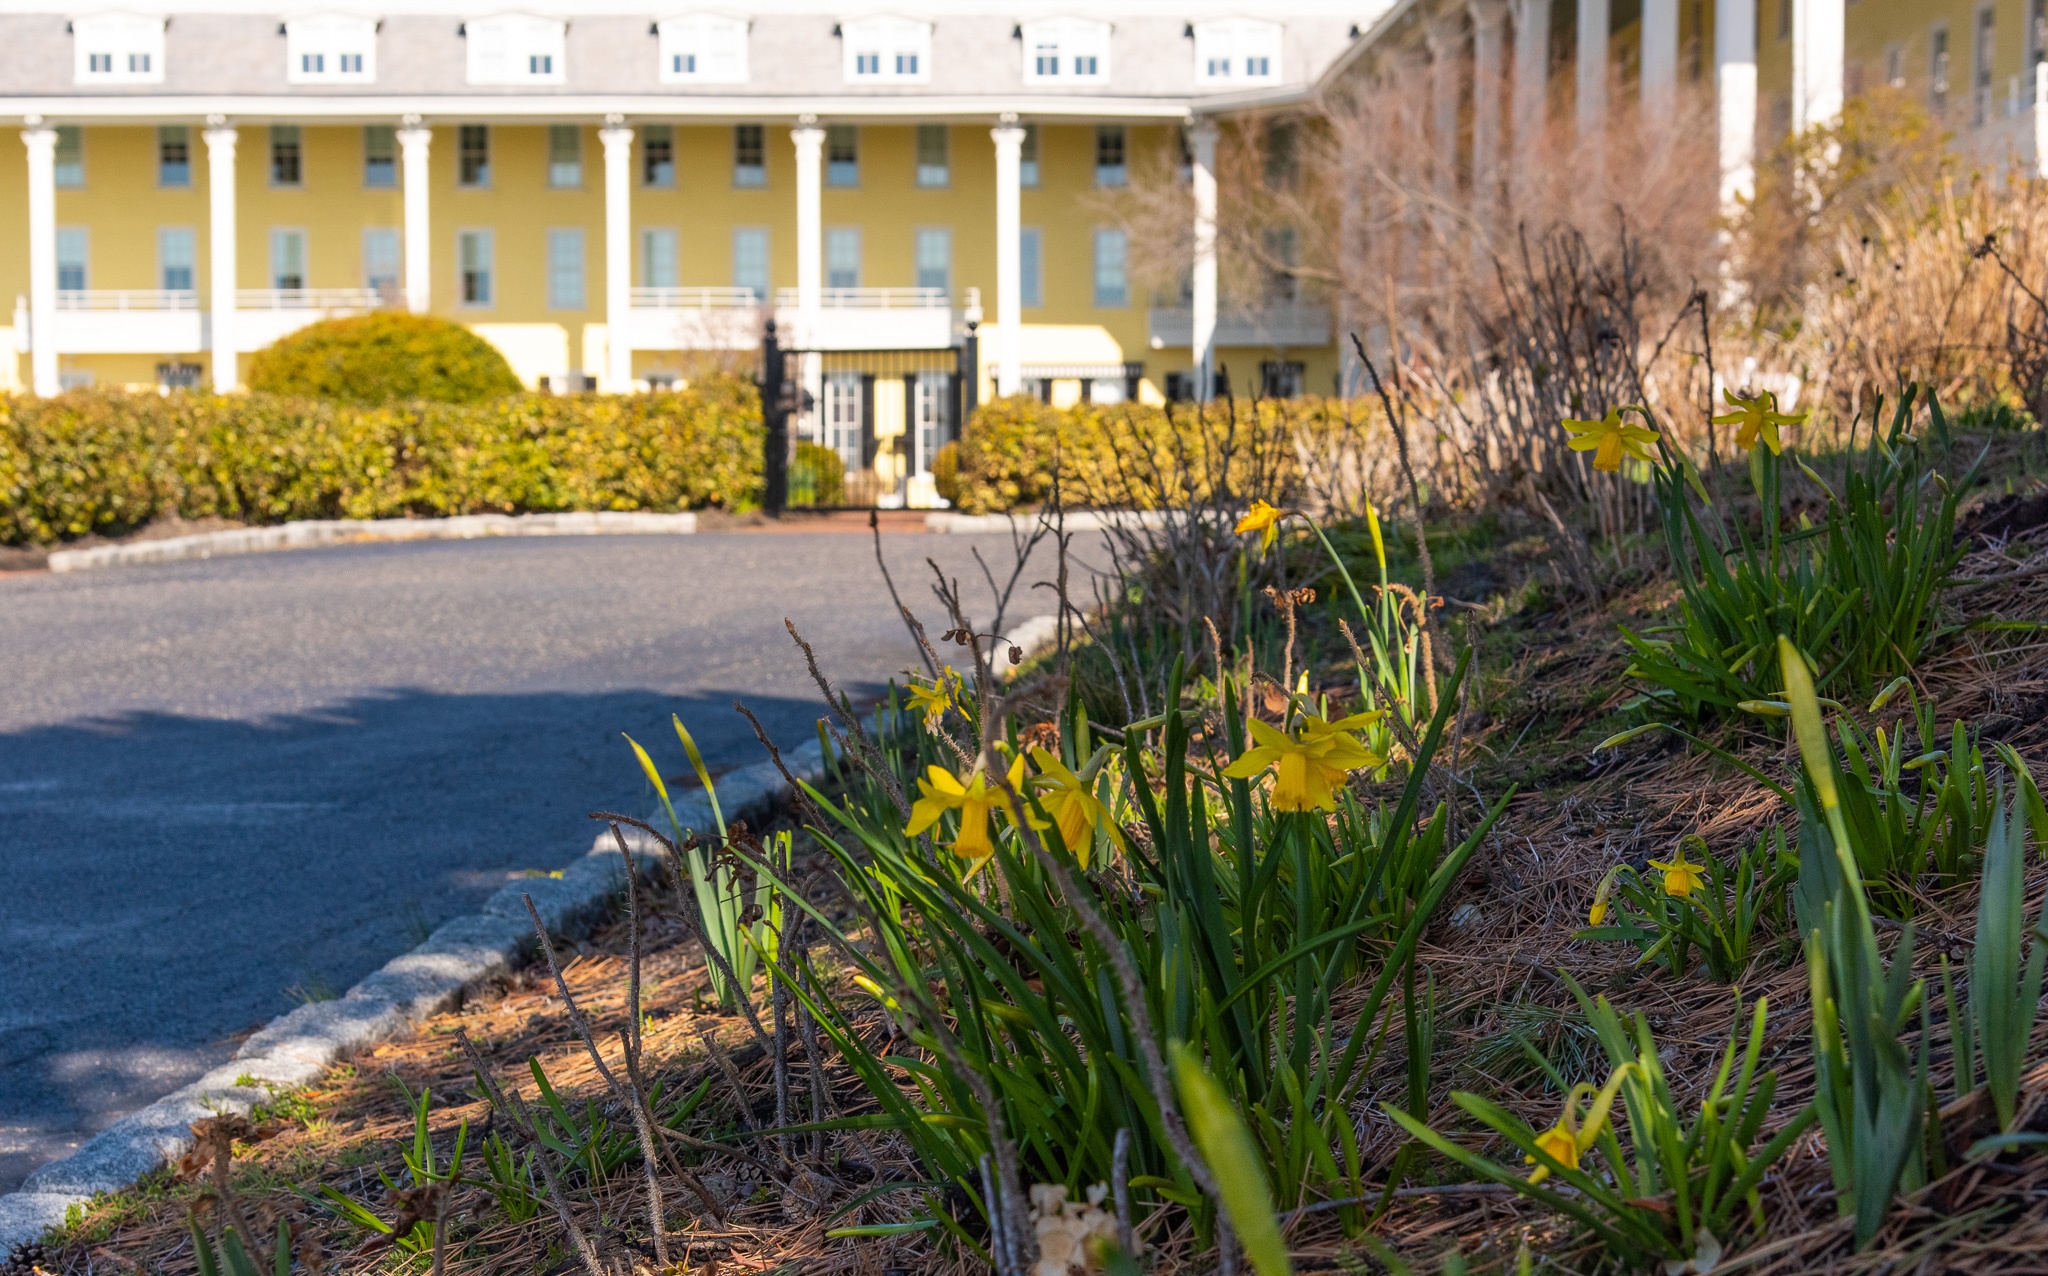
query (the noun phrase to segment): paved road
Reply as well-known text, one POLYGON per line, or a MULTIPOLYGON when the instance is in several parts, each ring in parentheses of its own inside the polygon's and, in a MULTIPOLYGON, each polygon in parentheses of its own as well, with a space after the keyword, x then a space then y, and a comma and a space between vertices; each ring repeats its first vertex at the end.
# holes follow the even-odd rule
MULTIPOLYGON (((476 907, 516 869, 558 867, 590 845, 589 810, 652 804, 619 732, 630 731, 678 771, 687 769, 665 719, 679 710, 716 768, 759 760, 758 746, 729 703, 742 695, 785 744, 811 737, 820 706, 781 622, 793 616, 835 679, 866 692, 916 659, 880 581, 862 533, 755 533, 451 542, 335 548, 80 574, 0 576, 0 931, 9 967, 0 984, 0 1192, 116 1117, 193 1078, 232 1053, 234 1037, 305 998, 340 991, 449 917, 476 907)), ((922 558, 974 575, 970 548, 1013 562, 1007 537, 891 535, 883 543, 907 601, 934 620, 922 558)), ((1047 591, 1021 590, 1014 617, 1052 610, 1047 591)))

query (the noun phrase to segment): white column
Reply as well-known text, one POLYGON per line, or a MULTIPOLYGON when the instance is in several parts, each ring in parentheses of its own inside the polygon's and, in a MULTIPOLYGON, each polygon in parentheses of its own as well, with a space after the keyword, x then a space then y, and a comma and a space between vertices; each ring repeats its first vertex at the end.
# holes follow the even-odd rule
POLYGON ((1576 81, 1576 123, 1580 138, 1596 136, 1603 131, 1606 123, 1609 43, 1611 19, 1610 0, 1577 0, 1576 81))
POLYGON ((1547 114, 1550 53, 1549 46, 1551 0, 1517 0, 1515 7, 1514 59, 1512 115, 1514 146, 1524 157, 1542 140, 1547 114))
POLYGON ((418 115, 407 115, 395 135, 401 150, 403 217, 403 289, 406 308, 413 313, 427 313, 431 307, 431 230, 429 196, 429 153, 433 130, 424 126, 418 115))
POLYGON ((1336 334, 1340 372, 1339 395, 1348 399, 1363 392, 1363 370, 1350 338, 1360 325, 1355 297, 1367 287, 1363 262, 1365 176, 1368 140, 1357 122, 1362 116, 1353 110, 1350 123, 1342 127, 1339 139, 1339 223, 1337 313, 1338 330, 1336 334))
POLYGON ((1793 45, 1792 130, 1795 134, 1813 126, 1830 124, 1839 117, 1844 99, 1846 13, 1844 0, 1794 0, 1793 45))
POLYGON ((2048 61, 2035 63, 2032 69, 2032 114, 2037 176, 2048 178, 2048 61))
POLYGON ((1472 24, 1474 57, 1472 161, 1474 204, 1483 219, 1492 215, 1499 198, 1499 181, 1503 31, 1507 9, 1506 0, 1470 0, 1469 9, 1472 24))
POLYGON ((1755 184, 1754 159, 1757 110, 1757 41, 1755 4, 1742 0, 1736 3, 1718 3, 1715 9, 1715 68, 1721 208, 1725 214, 1753 197, 1755 184))
POLYGON ((810 342, 822 304, 823 266, 822 222, 822 159, 825 130, 815 124, 815 117, 805 116, 791 134, 796 153, 797 293, 804 343, 810 342))
POLYGON ((209 313, 213 385, 217 392, 230 393, 239 387, 236 323, 237 255, 235 163, 237 132, 219 117, 211 117, 203 134, 208 150, 210 212, 209 239, 210 286, 209 313))
POLYGON ((1206 401, 1213 397, 1215 380, 1215 338, 1218 310, 1217 210, 1216 157, 1217 125, 1205 116, 1194 121, 1187 130, 1192 162, 1192 191, 1195 206, 1191 310, 1191 355, 1194 366, 1197 400, 1206 401))
POLYGON ((1431 59, 1431 131, 1433 188, 1439 200, 1447 205, 1456 197, 1458 157, 1460 68, 1462 49, 1462 24, 1454 11, 1436 19, 1427 28, 1425 36, 1431 59))
POLYGON ((54 173, 55 128, 42 123, 40 117, 31 117, 20 135, 27 151, 28 174, 30 285, 28 314, 31 340, 31 388, 37 396, 60 394, 59 354, 52 332, 57 295, 56 226, 54 173))
POLYGON ((1643 0, 1641 21, 1640 84, 1640 109, 1645 120, 1663 123, 1672 119, 1675 108, 1679 36, 1679 0, 1643 0))
POLYGON ((605 232, 605 275, 607 335, 604 391, 611 393, 629 393, 633 387, 631 328, 631 150, 634 131, 620 122, 621 117, 611 115, 598 134, 604 150, 605 232))
POLYGON ((1015 394, 1021 390, 1022 345, 1021 338, 1021 148, 1026 132, 1008 113, 991 133, 996 153, 997 322, 998 334, 996 392, 999 397, 1015 394))

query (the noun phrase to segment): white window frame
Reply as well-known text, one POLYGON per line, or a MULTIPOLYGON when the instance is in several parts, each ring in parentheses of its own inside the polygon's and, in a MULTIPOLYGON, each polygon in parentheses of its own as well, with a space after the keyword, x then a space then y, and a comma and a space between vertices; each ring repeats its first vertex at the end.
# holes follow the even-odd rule
POLYGON ((91 233, 87 226, 61 225, 56 228, 55 241, 55 252, 60 293, 89 291, 91 287, 91 233), (80 275, 80 285, 76 290, 62 287, 63 272, 67 266, 76 266, 80 275), (74 255, 67 250, 76 246, 75 262, 66 260, 74 255))
POLYGON ((823 228, 823 263, 826 288, 831 289, 856 289, 863 286, 864 274, 864 236, 859 225, 836 225, 823 228), (852 283, 833 283, 835 247, 849 242, 853 245, 852 283))
POLYGON ((588 309, 588 274, 587 237, 582 226, 548 227, 545 232, 546 308, 552 312, 580 312, 588 309))
POLYGON ((1023 73, 1025 84, 1033 86, 1088 85, 1108 83, 1110 77, 1111 25, 1106 22, 1088 18, 1066 17, 1042 19, 1022 24, 1023 73), (1052 69, 1048 72, 1040 69, 1041 51, 1050 58, 1052 69), (1087 70, 1087 59, 1093 59, 1093 70, 1087 70))
POLYGON ((495 309, 498 297, 496 285, 494 229, 489 227, 459 227, 455 232, 456 304, 458 309, 469 311, 482 311, 495 309), (480 272, 485 280, 487 296, 481 302, 464 299, 465 276, 467 269, 463 254, 464 243, 474 236, 482 248, 483 263, 480 272))
POLYGON ((387 280, 392 298, 396 299, 403 284, 403 240, 401 228, 388 226, 366 226, 362 228, 361 245, 361 259, 363 286, 367 290, 383 292, 378 283, 379 278, 387 280), (391 273, 380 277, 373 272, 373 243, 389 244, 391 250, 390 261, 391 273))
POLYGON ((849 84, 925 84, 931 82, 931 23, 904 17, 879 15, 845 21, 841 25, 844 81, 849 84))
POLYGON ((307 229, 302 226, 278 226, 270 228, 268 239, 268 286, 279 291, 305 291, 310 289, 310 241, 307 229), (287 247, 296 243, 300 281, 295 289, 289 289, 279 282, 286 257, 291 255, 287 247))
POLYGON ((748 225, 732 227, 732 286, 756 290, 758 297, 766 298, 772 290, 773 265, 771 233, 769 227, 748 225), (750 242, 759 242, 761 275, 758 282, 742 279, 741 245, 750 242))
POLYGON ((680 240, 677 228, 672 226, 643 226, 639 233, 639 269, 641 286, 648 288, 677 288, 680 280, 680 240))
POLYGON ((287 81, 293 84, 368 84, 376 81, 377 20, 371 18, 340 14, 318 14, 286 19, 287 81), (317 59, 317 65, 308 66, 308 59, 317 59))
POLYGON ((561 85, 566 81, 566 22, 526 13, 500 13, 465 22, 467 81, 470 85, 561 85))
POLYGON ((1278 84, 1283 76, 1282 52, 1284 29, 1279 22, 1255 18, 1226 18, 1194 23, 1196 84, 1216 88, 1278 84), (1256 58, 1265 60, 1262 73, 1252 73, 1256 58))
POLYGON ((660 82, 666 84, 743 84, 749 81, 748 50, 750 23, 743 18, 714 14, 691 14, 661 19, 655 23, 658 40, 660 82))
POLYGON ((159 84, 164 81, 166 19, 161 16, 111 12, 80 16, 71 21, 74 49, 74 82, 81 85, 159 84))
POLYGON ((948 226, 917 226, 913 232, 913 269, 916 286, 921 288, 935 286, 926 283, 924 277, 926 263, 923 258, 927 243, 944 243, 943 282, 939 285, 950 298, 952 289, 954 268, 954 249, 952 228, 948 226))
POLYGON ((159 226, 157 231, 158 285, 164 292, 196 292, 198 275, 197 230, 191 226, 159 226), (181 289, 171 287, 168 276, 173 267, 186 271, 187 285, 181 289), (181 246, 182 261, 174 261, 173 244, 181 246))

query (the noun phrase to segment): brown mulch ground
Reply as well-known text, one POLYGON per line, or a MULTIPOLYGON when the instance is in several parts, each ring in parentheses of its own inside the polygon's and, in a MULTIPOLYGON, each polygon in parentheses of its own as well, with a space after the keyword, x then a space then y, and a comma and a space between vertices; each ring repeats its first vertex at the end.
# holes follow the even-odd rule
MULTIPOLYGON (((1690 832, 1724 855, 1791 817, 1768 790, 1709 756, 1655 735, 1592 755, 1626 689, 1614 623, 1655 605, 1650 595, 1617 599, 1595 615, 1550 616, 1503 641, 1468 709, 1457 768, 1488 799, 1514 780, 1524 784, 1420 952, 1440 993, 1431 1123, 1473 1134, 1448 1093, 1474 1089, 1547 1126, 1561 1101, 1515 1042, 1530 1039, 1567 1076, 1605 1073, 1564 976, 1648 1015, 1681 1106, 1708 1088, 1742 1004, 1770 997, 1764 1066, 1780 1070, 1777 1114, 1792 1114, 1812 1093, 1805 965, 1790 937, 1765 944, 1736 988, 1637 965, 1626 946, 1573 940, 1597 881, 1612 864, 1660 856, 1690 832)), ((804 1137, 787 1154, 740 1127, 774 1120, 772 1066, 743 1020, 716 1013, 700 955, 674 923, 657 918, 647 930, 645 1047, 670 1105, 710 1083, 690 1130, 745 1151, 685 1156, 728 1213, 716 1219, 678 1179, 663 1179, 675 1259, 690 1269, 855 1274, 963 1272, 971 1266, 920 1236, 827 1238, 827 1229, 908 1221, 927 1208, 919 1192, 860 1195, 922 1177, 898 1141, 877 1132, 835 1132, 821 1160, 804 1137), (706 1037, 717 1042, 732 1071, 706 1057, 706 1037)), ((574 1107, 605 1089, 541 965, 331 1072, 321 1085, 276 1105, 285 1130, 238 1158, 239 1193, 266 1217, 286 1217, 333 1271, 426 1270, 426 1259, 393 1253, 306 1195, 324 1183, 391 1218, 377 1170, 395 1174, 413 1122, 407 1093, 433 1093, 432 1129, 443 1154, 466 1119, 475 1145, 490 1118, 454 1036, 460 1028, 486 1052, 500 1081, 533 1095, 530 1056, 574 1107)), ((1956 1168, 1897 1207, 1871 1251, 1853 1254, 1847 1224, 1837 1219, 1824 1148, 1808 1134, 1765 1183, 1763 1238, 1747 1237, 1721 1271, 2048 1272, 2048 1157, 2013 1154, 1956 1168)), ((1410 1184, 1375 1231, 1423 1272, 1454 1245, 1475 1269, 1509 1269, 1525 1242, 1554 1270, 1592 1270, 1597 1256, 1554 1217, 1506 1193, 1430 1184, 1454 1167, 1432 1166, 1410 1184)), ((2009 742, 2048 781, 2048 639, 1979 628, 1916 672, 1942 726, 1964 717, 1990 742, 2009 742)), ((63 1272, 196 1271, 185 1218, 200 1187, 163 1177, 87 1212, 61 1262, 63 1272)), ((458 1192, 446 1270, 452 1273, 564 1273, 581 1269, 552 1214, 510 1225, 481 1187, 458 1192)), ((624 1026, 627 928, 617 921, 564 953, 566 981, 603 1042, 624 1026)), ((647 1261, 644 1181, 630 1163, 604 1181, 575 1183, 578 1224, 602 1242, 647 1261)), ((1983 520, 1959 576, 1985 579, 2048 562, 2048 528, 2008 514, 1983 520)), ((1916 968, 1968 952, 1975 891, 1925 898, 1917 912, 1916 968)), ((1302 1271, 1377 1269, 1329 1212, 1293 1217, 1288 1233, 1302 1271)), ((1356 1113, 1377 1178, 1400 1142, 1375 1100, 1406 1095, 1399 1045, 1377 1062, 1356 1113)), ((1996 621, 2048 620, 2048 571, 1968 593, 1959 612, 1996 621)), ((1763 724, 1721 742, 1767 773, 1786 773, 1784 736, 1763 724)), ((1157 1215, 1149 1231, 1168 1268, 1206 1269, 1170 1216, 1157 1215)), ((1942 1128, 1951 1162, 1984 1125, 1976 1109, 1950 1107, 1942 1128)), ((846 1069, 826 1064, 835 1112, 872 1110, 846 1069)), ((2048 1131, 2048 1065, 2027 1077, 2028 1127, 2048 1131)), ((1931 1076, 1946 1097, 1946 1036, 1937 1025, 1931 1076)), ((791 1049, 791 1089, 808 1093, 804 1054, 791 1049)), ((2030 872, 2030 909, 2048 892, 2048 868, 2030 872)), ((1462 784, 1449 784, 1469 825, 1478 802, 1462 784)))

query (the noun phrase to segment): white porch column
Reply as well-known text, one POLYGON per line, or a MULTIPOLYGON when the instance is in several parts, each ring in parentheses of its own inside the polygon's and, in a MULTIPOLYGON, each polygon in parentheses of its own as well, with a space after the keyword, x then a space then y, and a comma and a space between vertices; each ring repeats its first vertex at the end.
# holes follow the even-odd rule
POLYGON ((1436 198, 1448 205, 1456 196, 1458 169, 1459 99, 1463 26, 1453 10, 1431 22, 1424 35, 1430 55, 1432 182, 1436 198))
POLYGON ((815 117, 806 115, 790 133, 796 152, 797 290, 803 342, 810 342, 822 304, 823 270, 822 219, 822 159, 825 130, 815 124, 815 117))
POLYGON ((55 129, 33 116, 20 134, 27 151, 28 175, 30 276, 29 311, 31 346, 31 389, 38 397, 60 394, 59 353, 51 330, 57 297, 56 227, 54 169, 55 129))
POLYGON ((432 132, 417 115, 406 115, 395 135, 401 150, 403 214, 403 290, 406 308, 412 313, 425 313, 431 309, 431 231, 429 196, 429 154, 432 132))
POLYGON ((1189 125, 1188 138, 1192 161, 1192 190, 1195 208, 1191 302, 1191 353, 1196 381, 1196 398, 1205 402, 1213 397, 1215 385, 1215 336, 1218 312, 1217 204, 1216 165, 1217 125, 1205 116, 1189 125))
POLYGON ((991 133, 996 153, 997 320, 999 341, 997 360, 996 392, 999 397, 1017 394, 1021 388, 1022 347, 1021 336, 1021 149, 1026 131, 1007 113, 991 133))
POLYGON ((1755 178, 1754 161, 1757 102, 1757 71, 1756 6, 1751 3, 1720 3, 1715 8, 1715 78, 1716 84, 1721 208, 1725 214, 1754 196, 1755 178))
POLYGON ((1507 9, 1506 0, 1470 0, 1469 11, 1472 24, 1474 61, 1472 162, 1474 203, 1483 219, 1490 217, 1498 204, 1503 65, 1503 32, 1507 9))
POLYGON ((1675 108, 1679 37, 1679 17, 1678 0, 1643 0, 1641 22, 1640 83, 1640 110, 1646 120, 1662 123, 1672 119, 1675 108))
POLYGON ((237 282, 236 181, 235 166, 237 131, 218 116, 209 118, 209 127, 202 133, 208 150, 210 217, 209 226, 209 314, 213 388, 226 394, 239 388, 238 365, 239 348, 236 331, 237 282))
POLYGON ((2037 176, 2048 178, 2048 61, 2035 63, 2032 69, 2032 116, 2037 176))
POLYGON ((1552 0, 1515 0, 1514 58, 1512 111, 1513 145, 1528 160, 1529 151, 1541 141, 1546 125, 1550 57, 1549 42, 1552 0))
POLYGON ((1339 220, 1337 311, 1337 340, 1340 375, 1338 394, 1346 399, 1363 393, 1364 373, 1350 338, 1358 328, 1358 309, 1354 298, 1367 287, 1362 259, 1364 248, 1364 177, 1367 161, 1367 139, 1354 113, 1351 124, 1342 128, 1339 143, 1339 220))
POLYGON ((605 233, 605 285, 607 326, 605 392, 618 394, 629 393, 633 387, 633 366, 631 338, 631 233, 630 182, 633 130, 623 125, 621 116, 607 116, 607 126, 598 132, 604 153, 605 233))
POLYGON ((1611 0, 1577 0, 1576 79, 1576 121, 1578 134, 1582 139, 1598 135, 1604 130, 1607 112, 1608 62, 1611 15, 1611 0))
POLYGON ((1846 20, 1844 0, 1793 0, 1793 74, 1791 131, 1796 134, 1812 126, 1831 124, 1839 117, 1844 99, 1846 20))

